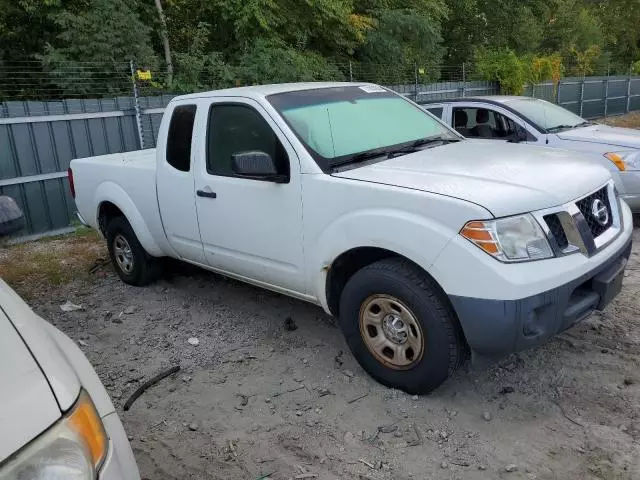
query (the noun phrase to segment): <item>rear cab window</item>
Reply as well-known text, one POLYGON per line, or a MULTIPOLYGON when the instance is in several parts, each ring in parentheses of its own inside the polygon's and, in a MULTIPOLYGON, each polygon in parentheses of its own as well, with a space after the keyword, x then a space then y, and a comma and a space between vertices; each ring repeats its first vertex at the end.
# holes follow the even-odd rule
POLYGON ((197 107, 194 105, 180 105, 174 108, 169 126, 166 149, 166 159, 167 163, 177 170, 189 173, 191 164, 191 148, 193 131, 197 107))

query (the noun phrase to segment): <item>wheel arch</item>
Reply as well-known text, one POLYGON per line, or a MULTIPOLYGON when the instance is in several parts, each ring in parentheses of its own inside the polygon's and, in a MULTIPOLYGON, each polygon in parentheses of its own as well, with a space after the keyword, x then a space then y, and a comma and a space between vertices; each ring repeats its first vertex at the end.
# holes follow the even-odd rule
POLYGON ((450 309, 459 325, 460 325, 456 312, 451 303, 448 296, 437 280, 425 269, 416 262, 406 256, 391 250, 378 247, 356 247, 348 250, 337 256, 331 264, 327 271, 325 287, 326 303, 331 314, 337 317, 339 314, 339 306, 340 296, 348 280, 359 270, 377 261, 389 258, 399 258, 411 264, 414 268, 418 269, 431 280, 431 284, 437 291, 439 295, 446 303, 450 309))
POLYGON ((96 192, 96 202, 97 208, 96 212, 97 224, 104 235, 108 221, 115 217, 122 216, 128 221, 140 243, 149 255, 157 257, 164 256, 164 252, 154 239, 142 216, 132 200, 122 188, 111 182, 105 182, 100 185, 96 192))

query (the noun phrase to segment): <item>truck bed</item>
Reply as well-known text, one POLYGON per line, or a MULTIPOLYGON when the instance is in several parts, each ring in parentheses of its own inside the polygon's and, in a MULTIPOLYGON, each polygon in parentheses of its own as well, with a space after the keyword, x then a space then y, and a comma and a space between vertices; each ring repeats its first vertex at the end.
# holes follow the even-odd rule
MULTIPOLYGON (((75 159, 71 163, 75 187, 78 212, 86 223, 95 228, 99 228, 98 221, 99 206, 98 198, 103 199, 113 198, 113 203, 128 211, 124 212, 128 218, 142 220, 152 237, 164 237, 163 233, 156 192, 156 149, 143 150, 75 159)), ((145 236, 142 231, 139 236, 145 236)))

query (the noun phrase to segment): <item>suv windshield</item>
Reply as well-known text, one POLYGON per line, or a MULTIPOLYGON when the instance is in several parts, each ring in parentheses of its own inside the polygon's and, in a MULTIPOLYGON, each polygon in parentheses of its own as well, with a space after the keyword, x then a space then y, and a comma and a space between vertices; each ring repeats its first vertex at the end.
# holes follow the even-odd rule
POLYGON ((451 141, 461 140, 459 136, 425 112, 402 97, 381 87, 370 85, 323 88, 270 95, 268 100, 285 120, 324 171, 330 170, 337 166, 378 158, 384 159, 451 141))
POLYGON ((551 132, 587 125, 590 123, 577 115, 559 106, 543 100, 531 99, 510 100, 507 105, 536 125, 544 131, 551 132))

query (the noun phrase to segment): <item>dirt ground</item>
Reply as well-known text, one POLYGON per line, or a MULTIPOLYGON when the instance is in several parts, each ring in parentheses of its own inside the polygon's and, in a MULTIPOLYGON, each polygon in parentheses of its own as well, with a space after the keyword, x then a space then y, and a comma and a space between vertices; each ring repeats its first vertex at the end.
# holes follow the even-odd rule
POLYGON ((90 234, 11 247, 0 254, 0 275, 14 284, 36 310, 81 345, 110 393, 127 430, 143 477, 147 479, 397 479, 639 479, 640 471, 640 230, 636 230, 634 249, 621 296, 602 314, 596 315, 542 347, 514 355, 484 370, 462 370, 433 394, 419 398, 382 387, 366 375, 352 358, 333 319, 316 307, 195 269, 180 267, 150 288, 133 288, 122 283, 107 264, 88 274, 89 267, 106 253, 100 240, 90 234), (145 392, 126 413, 122 405, 142 381, 175 364, 182 369, 145 392), (47 274, 32 282, 19 277, 30 273, 28 260, 48 251, 47 274), (59 307, 69 299, 84 310, 66 313, 59 307), (293 332, 284 327, 289 317, 297 327, 293 332), (188 342, 193 336, 200 342, 195 346, 188 342), (67 283, 70 271, 76 279, 67 283))
POLYGON ((608 125, 620 127, 635 128, 637 129, 640 128, 640 112, 633 112, 625 115, 615 116, 608 117, 607 119, 599 119, 598 122, 604 123, 608 125))

